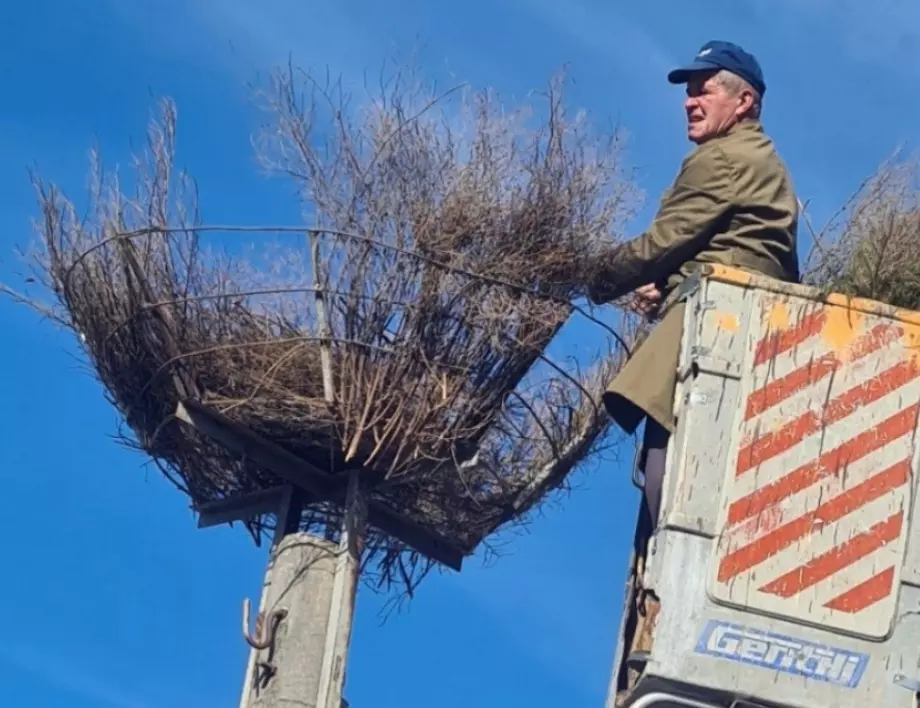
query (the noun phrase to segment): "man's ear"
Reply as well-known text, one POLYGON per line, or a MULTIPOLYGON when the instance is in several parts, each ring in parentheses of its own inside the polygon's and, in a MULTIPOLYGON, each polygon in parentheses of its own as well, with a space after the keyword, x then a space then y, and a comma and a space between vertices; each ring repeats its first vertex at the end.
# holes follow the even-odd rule
POLYGON ((754 95, 752 91, 744 89, 740 92, 739 99, 739 105, 736 111, 736 115, 742 116, 748 113, 754 105, 754 95))

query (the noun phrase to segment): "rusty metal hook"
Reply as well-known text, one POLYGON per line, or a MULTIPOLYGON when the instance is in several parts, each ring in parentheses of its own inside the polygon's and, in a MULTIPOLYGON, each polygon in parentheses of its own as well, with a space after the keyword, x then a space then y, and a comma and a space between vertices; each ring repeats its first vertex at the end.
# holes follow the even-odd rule
POLYGON ((287 615, 287 611, 283 609, 274 610, 270 616, 270 620, 267 629, 264 625, 264 613, 259 612, 256 619, 255 636, 250 633, 250 600, 246 598, 243 604, 243 637, 252 648, 259 650, 264 650, 269 648, 273 645, 278 626, 287 615))

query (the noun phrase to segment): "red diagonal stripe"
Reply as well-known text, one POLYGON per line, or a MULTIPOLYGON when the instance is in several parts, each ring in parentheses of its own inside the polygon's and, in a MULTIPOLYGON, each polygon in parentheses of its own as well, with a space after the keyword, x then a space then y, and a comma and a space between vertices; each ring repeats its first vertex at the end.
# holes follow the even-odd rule
POLYGON ((760 588, 761 592, 777 595, 784 598, 789 598, 818 583, 898 538, 903 526, 903 510, 874 526, 801 566, 760 588))
MULTIPOLYGON (((725 556, 720 563, 718 577, 719 582, 724 582, 759 564, 783 550, 810 533, 818 526, 835 522, 899 486, 906 484, 910 473, 910 459, 900 462, 856 485, 807 513, 777 528, 747 545, 725 556)), ((780 581, 785 582, 786 575, 776 582, 785 587, 780 581)), ((762 588, 763 592, 781 593, 762 588)), ((789 575, 803 572, 799 569, 789 575)))
MULTIPOLYGON (((778 379, 772 381, 748 396, 744 420, 749 420, 791 397, 808 386, 815 384, 840 366, 841 362, 836 353, 828 353, 778 379)), ((900 328, 885 324, 877 326, 867 333, 861 336, 854 342, 847 361, 858 361, 896 340, 902 333, 900 328)))
POLYGON ((745 414, 745 420, 747 421, 789 398, 802 389, 819 381, 837 368, 840 362, 835 354, 831 353, 812 361, 805 365, 753 392, 748 398, 745 414))
POLYGON ((792 448, 808 436, 833 423, 840 421, 861 407, 878 400, 920 376, 920 368, 909 358, 899 363, 867 381, 850 389, 831 401, 820 415, 812 411, 807 412, 785 425, 774 433, 768 433, 742 448, 738 456, 736 472, 739 476, 768 460, 792 448))
POLYGON ((828 602, 823 606, 837 611, 854 614, 865 609, 890 595, 893 585, 895 567, 892 566, 874 576, 868 580, 854 587, 828 602))
POLYGON ((915 404, 896 413, 876 426, 858 435, 834 449, 822 455, 818 459, 797 468, 783 477, 732 503, 728 513, 727 526, 733 526, 756 515, 786 498, 835 473, 843 466, 866 456, 915 429, 917 412, 920 404, 915 404))
POLYGON ((819 334, 826 321, 827 313, 827 308, 823 307, 804 316, 791 328, 769 334, 758 342, 755 350, 754 367, 758 366, 806 341, 809 337, 819 334))

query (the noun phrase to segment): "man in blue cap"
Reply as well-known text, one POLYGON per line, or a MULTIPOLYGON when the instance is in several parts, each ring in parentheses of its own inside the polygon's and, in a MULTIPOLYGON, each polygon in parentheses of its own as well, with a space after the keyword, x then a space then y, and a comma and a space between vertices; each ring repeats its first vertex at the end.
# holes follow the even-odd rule
POLYGON ((674 400, 684 308, 677 295, 677 286, 703 263, 721 264, 788 281, 798 281, 797 235, 798 203, 789 173, 760 123, 761 106, 766 87, 759 62, 741 47, 721 40, 706 43, 690 63, 669 73, 669 82, 686 85, 687 135, 695 147, 684 160, 673 185, 666 191, 651 227, 637 238, 616 248, 592 274, 591 300, 603 304, 633 292, 632 308, 659 322, 608 387, 604 401, 610 415, 625 431, 632 433, 645 417, 644 446, 641 458, 645 480, 645 499, 653 528, 657 523, 668 438, 675 428, 674 400))

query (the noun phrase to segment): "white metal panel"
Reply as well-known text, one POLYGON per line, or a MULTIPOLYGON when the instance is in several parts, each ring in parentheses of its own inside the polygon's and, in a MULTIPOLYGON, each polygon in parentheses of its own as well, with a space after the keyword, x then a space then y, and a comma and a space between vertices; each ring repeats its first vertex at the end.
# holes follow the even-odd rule
POLYGON ((920 408, 920 370, 903 326, 897 321, 779 293, 760 292, 752 303, 741 384, 742 395, 732 429, 733 441, 724 474, 722 506, 718 523, 719 537, 710 570, 709 590, 715 599, 741 607, 873 638, 884 638, 892 628, 910 520, 917 415, 920 408))
POLYGON ((694 685, 697 695, 706 696, 708 691, 734 693, 785 706, 800 708, 916 708, 911 690, 903 687, 920 677, 920 645, 916 638, 920 629, 920 589, 906 588, 899 599, 894 630, 889 640, 881 643, 801 624, 792 618, 775 618, 713 602, 707 592, 707 566, 715 541, 693 534, 668 530, 660 533, 657 572, 650 579, 662 600, 649 671, 651 675, 694 685))
POLYGON ((725 271, 708 280, 690 297, 680 369, 691 371, 675 402, 679 417, 669 462, 664 524, 653 542, 644 582, 661 600, 647 676, 658 690, 723 705, 744 695, 790 708, 862 707, 916 708, 915 691, 920 690, 920 588, 907 584, 920 580, 920 525, 911 510, 920 450, 915 442, 920 391, 916 366, 920 353, 920 315, 862 301, 859 313, 832 297, 832 307, 814 301, 815 291, 725 271), (732 562, 734 577, 719 581, 732 562))
POLYGON ((739 393, 740 365, 744 355, 750 306, 754 293, 725 283, 704 281, 703 285, 688 301, 686 326, 679 369, 688 374, 677 393, 679 403, 677 429, 673 440, 666 486, 663 525, 715 536, 721 493, 722 475, 718 471, 725 467, 739 393))

